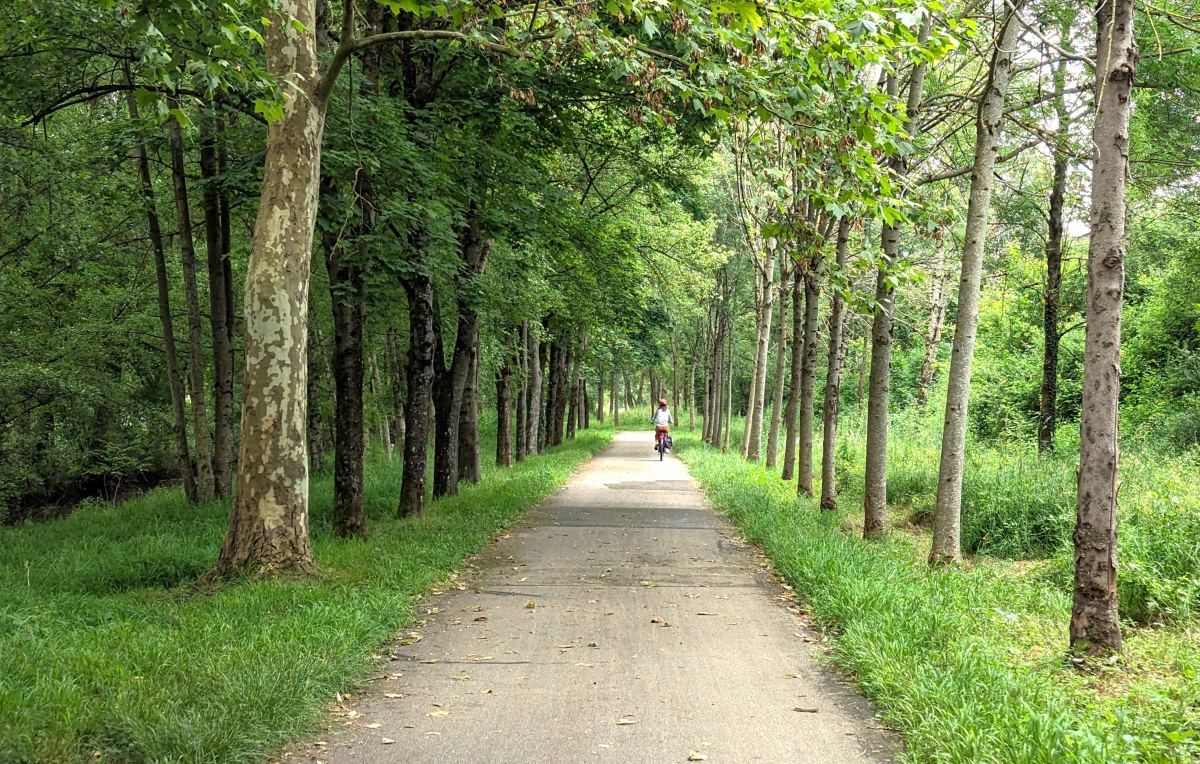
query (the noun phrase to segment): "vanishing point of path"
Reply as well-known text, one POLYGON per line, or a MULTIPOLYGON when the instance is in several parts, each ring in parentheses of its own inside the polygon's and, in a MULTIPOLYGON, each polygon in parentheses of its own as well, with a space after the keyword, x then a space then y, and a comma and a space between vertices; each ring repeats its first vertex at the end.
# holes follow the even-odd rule
POLYGON ((431 611, 415 644, 394 647, 394 660, 381 665, 384 673, 346 707, 329 734, 291 757, 334 764, 571 764, 577 762, 649 764, 703 760, 717 764, 749 762, 830 764, 888 761, 898 747, 894 737, 882 732, 868 704, 812 657, 814 636, 786 606, 784 594, 727 522, 713 510, 682 462, 670 455, 660 463, 649 432, 624 432, 576 473, 566 486, 525 515, 519 528, 480 553, 460 588, 430 598, 421 609, 431 611))

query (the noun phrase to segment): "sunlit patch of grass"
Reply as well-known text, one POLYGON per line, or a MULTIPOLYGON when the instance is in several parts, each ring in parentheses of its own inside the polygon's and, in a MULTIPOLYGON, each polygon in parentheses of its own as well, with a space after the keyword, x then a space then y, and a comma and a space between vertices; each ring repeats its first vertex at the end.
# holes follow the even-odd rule
MULTIPOLYGON (((852 457, 839 467, 845 478, 841 512, 820 513, 811 499, 795 497, 794 484, 779 482, 776 472, 703 446, 696 437, 681 434, 676 440, 680 453, 717 507, 728 513, 749 540, 761 544, 831 641, 831 657, 880 707, 886 721, 903 731, 909 761, 958 762, 1186 762, 1200 757, 1200 651, 1196 630, 1187 626, 1127 628, 1127 651, 1120 661, 1076 665, 1065 651, 1071 596, 1060 580, 1058 560, 1025 561, 976 556, 961 567, 932 569, 925 562, 929 534, 910 528, 871 542, 861 540, 861 479, 855 482, 853 427, 839 456, 852 457)), ((901 470, 929 469, 914 457, 920 441, 897 437, 901 470)), ((909 488, 908 503, 929 502, 925 489, 909 488)), ((907 480, 915 485, 926 479, 915 475, 907 480)))
POLYGON ((492 465, 493 443, 484 442, 485 473, 479 485, 463 485, 460 495, 432 503, 424 520, 396 520, 401 465, 376 452, 370 456, 366 477, 369 539, 341 542, 328 537, 333 479, 326 474, 313 481, 311 508, 318 576, 301 580, 236 582, 207 595, 186 587, 215 561, 229 511, 225 501, 189 508, 178 490, 157 491, 117 507, 93 505, 59 521, 0 530, 0 760, 6 764, 96 761, 206 763, 256 762, 288 741, 315 728, 330 697, 360 681, 369 671, 371 653, 411 620, 413 600, 440 581, 525 509, 551 492, 611 437, 611 430, 594 430, 508 471, 492 465))

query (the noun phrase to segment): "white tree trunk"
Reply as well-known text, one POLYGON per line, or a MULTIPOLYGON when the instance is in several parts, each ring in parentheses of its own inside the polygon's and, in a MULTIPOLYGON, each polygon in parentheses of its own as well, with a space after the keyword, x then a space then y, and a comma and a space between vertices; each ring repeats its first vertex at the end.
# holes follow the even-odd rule
POLYGON ((746 450, 746 458, 751 461, 759 461, 761 452, 767 376, 769 359, 769 346, 775 288, 775 247, 769 247, 764 267, 762 300, 756 344, 754 383, 748 413, 751 418, 748 437, 749 441, 746 450))
POLYGON ((1004 104, 1012 72, 1020 26, 1011 13, 1004 18, 992 59, 988 79, 980 101, 976 124, 976 146, 968 208, 953 346, 948 382, 932 546, 929 559, 932 564, 951 563, 961 560, 961 498, 970 387, 979 311, 980 287, 992 181, 1004 115, 1004 104))

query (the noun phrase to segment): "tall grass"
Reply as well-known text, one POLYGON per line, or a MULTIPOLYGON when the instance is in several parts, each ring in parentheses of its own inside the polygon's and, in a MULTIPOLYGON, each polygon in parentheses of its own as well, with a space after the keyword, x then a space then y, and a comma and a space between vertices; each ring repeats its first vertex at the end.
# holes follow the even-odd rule
MULTIPOLYGON (((1130 631, 1125 659, 1109 664, 1076 666, 1065 652, 1070 593, 1044 572, 1048 564, 1024 565, 983 558, 959 569, 932 569, 923 563, 929 544, 926 535, 898 532, 876 542, 860 540, 861 487, 847 461, 841 464, 844 492, 841 513, 820 513, 811 499, 796 497, 794 484, 780 481, 776 472, 704 446, 694 435, 679 433, 677 448, 716 506, 729 514, 749 540, 761 544, 830 638, 832 656, 879 705, 886 720, 901 730, 908 746, 906 759, 916 762, 994 762, 1064 764, 1068 762, 1185 762, 1200 756, 1200 639, 1194 630, 1143 629, 1130 631)), ((915 443, 901 430, 895 436, 890 489, 918 507, 929 500, 929 483, 918 481, 915 443)), ((852 427, 842 447, 846 457, 856 457, 852 427)))
POLYGON ((591 430, 560 447, 509 470, 496 468, 488 458, 481 483, 463 486, 459 495, 432 503, 424 520, 396 520, 401 470, 379 453, 371 455, 366 474, 368 540, 341 542, 329 538, 332 478, 319 475, 312 484, 311 515, 318 576, 301 580, 242 581, 205 594, 186 587, 214 562, 228 517, 225 501, 190 508, 179 490, 160 490, 115 508, 96 504, 55 522, 0 530, 0 762, 7 764, 97 761, 226 764, 255 761, 316 726, 330 697, 362 680, 370 666, 370 654, 412 618, 412 603, 521 512, 553 490, 609 439, 611 431, 591 430))

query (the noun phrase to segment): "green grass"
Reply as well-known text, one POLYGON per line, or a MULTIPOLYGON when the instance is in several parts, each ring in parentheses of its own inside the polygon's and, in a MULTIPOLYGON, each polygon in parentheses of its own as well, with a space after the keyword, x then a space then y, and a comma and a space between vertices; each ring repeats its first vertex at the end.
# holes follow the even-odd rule
MULTIPOLYGON (((811 499, 795 497, 793 484, 780 482, 777 471, 762 467, 704 446, 695 435, 681 431, 676 438, 677 449, 716 506, 729 514, 749 540, 762 545, 828 638, 831 659, 855 679, 861 690, 878 703, 886 721, 901 731, 908 747, 906 759, 916 762, 1182 762, 1200 759, 1200 634, 1191 621, 1140 628, 1128 624, 1125 656, 1112 663, 1073 664, 1065 649, 1071 598, 1052 561, 1023 562, 979 556, 955 569, 930 569, 925 563, 929 536, 918 527, 904 527, 875 542, 861 540, 861 481, 854 427, 850 426, 838 458, 845 489, 840 513, 820 513, 811 499)), ((908 452, 904 433, 897 433, 889 489, 911 508, 927 501, 936 467, 908 452)), ((1018 486, 995 499, 1019 507, 1018 486)), ((974 497, 979 512, 990 506, 985 488, 974 497)))
POLYGON ((313 480, 311 506, 314 550, 320 573, 312 579, 235 583, 210 594, 195 593, 188 586, 214 562, 227 522, 227 502, 189 508, 178 490, 160 490, 115 508, 95 504, 59 521, 0 530, 0 763, 137 762, 228 764, 259 761, 296 737, 315 731, 333 694, 351 688, 370 671, 372 653, 412 619, 413 600, 443 579, 523 510, 548 494, 612 437, 610 428, 583 432, 574 441, 510 470, 497 469, 486 456, 483 481, 431 506, 424 520, 394 520, 400 485, 399 464, 373 453, 365 478, 370 537, 365 541, 338 542, 329 538, 332 480, 327 474, 313 480))

